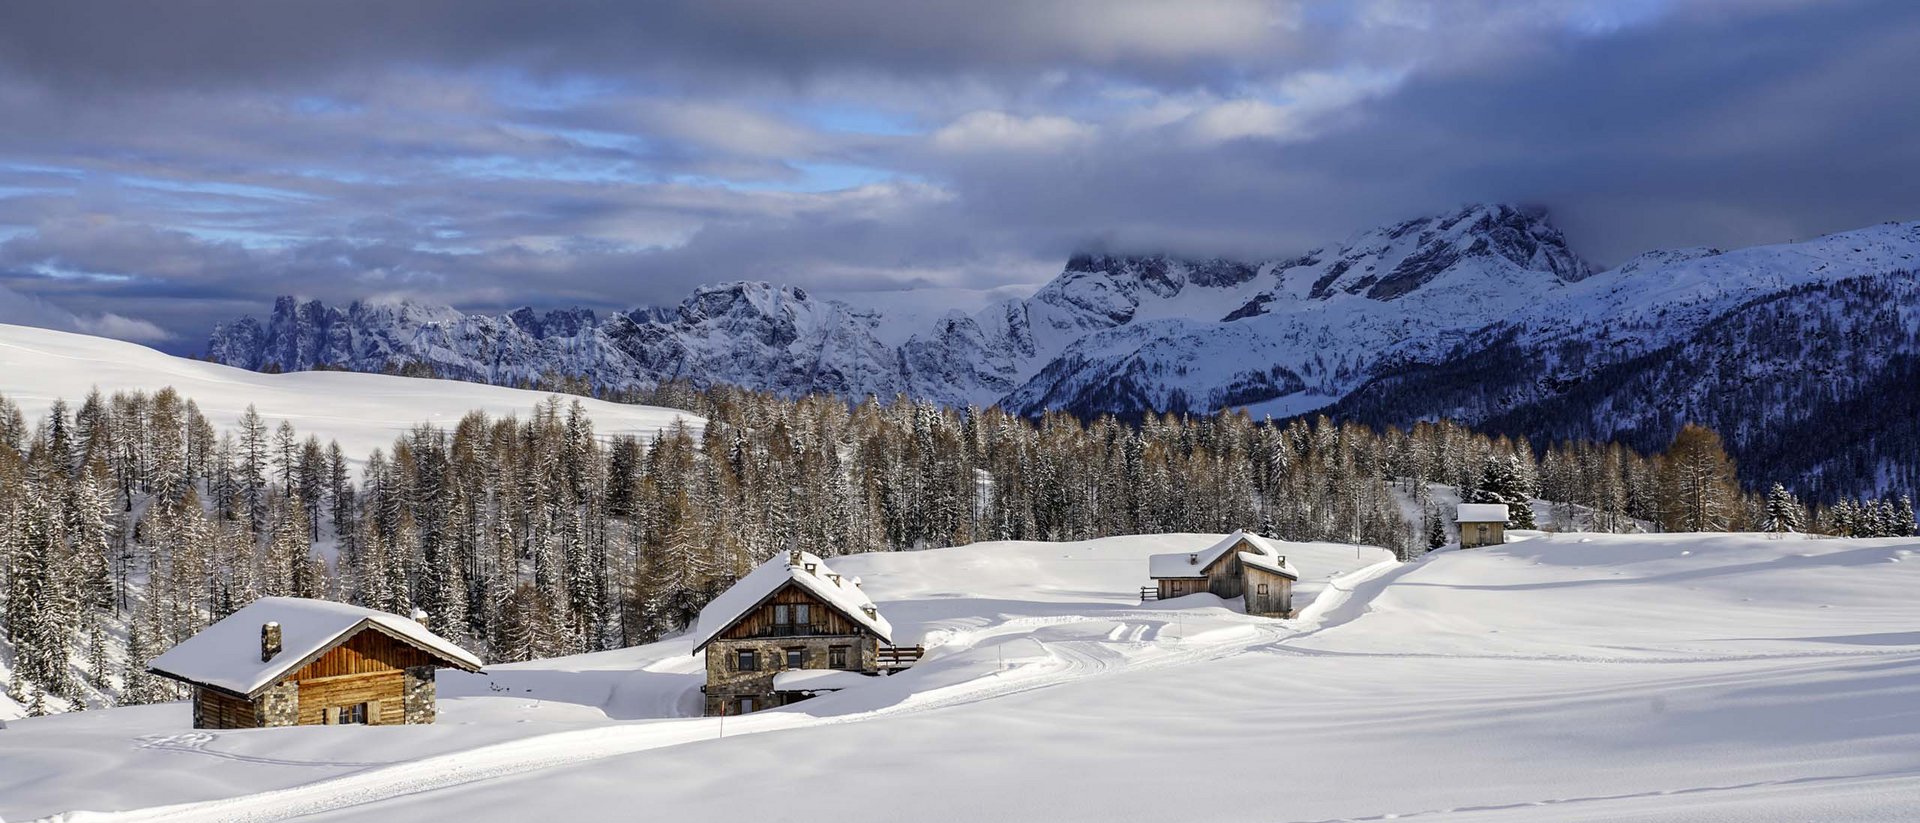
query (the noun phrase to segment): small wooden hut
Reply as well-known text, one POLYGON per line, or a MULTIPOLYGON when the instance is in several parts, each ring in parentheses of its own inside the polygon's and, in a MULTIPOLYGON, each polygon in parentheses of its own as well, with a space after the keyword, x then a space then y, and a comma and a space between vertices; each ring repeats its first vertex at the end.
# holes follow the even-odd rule
POLYGON ((764 563, 708 604, 700 613, 694 654, 706 652, 705 715, 741 714, 783 705, 859 682, 858 677, 881 673, 880 643, 892 644, 892 628, 860 587, 859 580, 839 575, 812 553, 794 551, 764 563), (798 675, 806 671, 841 672, 845 675, 798 675))
POLYGON ((478 658, 414 620, 342 603, 292 597, 269 597, 251 603, 152 660, 148 671, 192 686, 194 728, 229 729, 303 725, 432 723, 436 716, 436 670, 445 666, 477 673, 483 665, 478 658))
POLYGON ((1273 543, 1257 535, 1237 531, 1204 550, 1152 555, 1149 559, 1149 575, 1157 584, 1157 598, 1163 600, 1206 592, 1225 599, 1244 597, 1248 614, 1284 617, 1292 617, 1292 585, 1299 577, 1273 543))
POLYGON ((1463 549, 1502 544, 1509 516, 1508 504, 1463 503, 1457 506, 1456 521, 1460 538, 1460 545, 1463 549))

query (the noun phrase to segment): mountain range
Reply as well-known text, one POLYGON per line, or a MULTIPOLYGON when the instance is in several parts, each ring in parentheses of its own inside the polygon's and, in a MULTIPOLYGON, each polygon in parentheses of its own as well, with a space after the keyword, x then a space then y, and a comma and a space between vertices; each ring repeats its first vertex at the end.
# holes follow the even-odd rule
POLYGON ((1704 422, 1722 431, 1748 479, 1791 481, 1815 497, 1914 489, 1920 477, 1919 375, 1920 299, 1912 272, 1920 258, 1920 222, 1889 223, 1803 241, 1727 251, 1698 248, 1649 252, 1605 271, 1593 271, 1542 211, 1487 203, 1373 229, 1294 258, 1257 261, 1081 254, 1034 294, 903 329, 904 319, 795 288, 751 281, 702 287, 673 308, 651 307, 602 316, 584 309, 481 315, 414 303, 354 303, 344 308, 282 297, 265 323, 248 317, 215 328, 207 350, 213 361, 261 370, 429 368, 441 377, 509 385, 536 384, 552 376, 579 377, 602 389, 638 391, 669 381, 854 397, 907 395, 948 404, 996 404, 1031 415, 1049 409, 1122 415, 1243 408, 1275 419, 1320 411, 1377 425, 1445 416, 1543 443, 1577 437, 1620 440, 1643 451, 1662 448, 1683 422, 1704 422))

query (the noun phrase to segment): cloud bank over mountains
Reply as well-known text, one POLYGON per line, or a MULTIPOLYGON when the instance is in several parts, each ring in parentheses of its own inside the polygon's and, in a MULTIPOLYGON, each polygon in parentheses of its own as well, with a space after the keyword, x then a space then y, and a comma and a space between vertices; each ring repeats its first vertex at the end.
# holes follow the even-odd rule
POLYGON ((542 7, 510 2, 116 4, 86 1, 0 10, 0 258, 0 286, 87 316, 135 321, 116 332, 190 347, 213 321, 260 309, 283 292, 331 300, 409 296, 484 312, 519 305, 618 308, 676 302, 698 284, 751 277, 832 292, 1001 288, 1046 282, 1077 249, 1261 258, 1284 255, 1370 225, 1474 201, 1540 203, 1603 266, 1648 248, 1776 242, 1920 214, 1919 163, 1920 6, 1903 2, 1758 0, 1514 2, 1092 2, 611 2, 542 7))

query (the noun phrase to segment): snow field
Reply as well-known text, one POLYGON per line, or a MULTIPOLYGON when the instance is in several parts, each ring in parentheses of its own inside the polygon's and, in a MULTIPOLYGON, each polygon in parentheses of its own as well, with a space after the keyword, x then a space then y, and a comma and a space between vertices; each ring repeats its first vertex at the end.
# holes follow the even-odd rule
MULTIPOLYGON (((19 404, 30 421, 44 415, 55 400, 64 399, 75 410, 96 386, 104 395, 133 390, 151 393, 170 386, 196 404, 218 431, 232 426, 252 403, 271 429, 284 420, 293 423, 301 437, 316 435, 324 442, 336 439, 350 461, 364 461, 374 449, 390 450, 394 440, 422 422, 450 428, 470 411, 483 411, 491 417, 514 415, 524 419, 551 394, 472 383, 343 372, 305 372, 270 375, 173 356, 143 346, 102 338, 0 323, 0 394, 19 404)), ((650 437, 683 418, 696 434, 703 420, 685 411, 579 398, 600 436, 631 435, 650 437)))
POLYGON ((1009 543, 833 559, 836 570, 861 577, 905 645, 924 638, 930 653, 916 669, 784 709, 731 718, 693 718, 700 670, 684 638, 615 652, 492 668, 486 676, 445 676, 441 723, 431 727, 193 733, 179 704, 20 721, 0 735, 0 815, 10 819, 77 808, 133 811, 71 815, 71 820, 524 819, 565 797, 565 814, 582 818, 724 819, 1000 821, 1222 820, 1671 821, 1912 820, 1920 810, 1920 600, 1911 597, 1917 541, 1775 538, 1759 535, 1519 535, 1503 548, 1439 552, 1415 564, 1393 564, 1382 551, 1321 543, 1284 549, 1303 572, 1298 620, 1249 619, 1205 595, 1162 603, 1135 602, 1148 554, 1209 545, 1212 535, 1160 535, 1059 544, 1009 543))
MULTIPOLYGON (((46 813, 77 808, 141 808, 136 813, 73 813, 71 820, 269 820, 362 804, 378 798, 478 783, 509 775, 687 743, 809 726, 855 723, 969 705, 1095 677, 1188 664, 1271 642, 1286 633, 1286 624, 1233 613, 1210 595, 1142 605, 1137 600, 1149 554, 1214 543, 1219 535, 1159 535, 1067 543, 989 543, 927 552, 859 555, 831 560, 841 573, 859 577, 894 625, 899 643, 929 642, 929 656, 912 670, 790 708, 725 719, 697 717, 702 666, 685 637, 633 649, 488 668, 488 674, 440 673, 441 716, 435 726, 359 728, 342 735, 275 740, 288 730, 198 731, 190 729, 185 704, 141 708, 140 723, 105 728, 87 723, 84 741, 62 732, 63 723, 124 714, 119 710, 16 722, 23 748, 0 752, 0 774, 12 760, 67 763, 44 771, 41 781, 14 785, 0 777, 0 817, 46 813), (107 773, 140 775, 137 780, 103 781, 107 773), (184 769, 196 779, 169 779, 184 769)), ((1331 544, 1286 544, 1292 560, 1304 573, 1298 596, 1303 603, 1330 578, 1365 566, 1371 574, 1388 555, 1383 550, 1331 544)))

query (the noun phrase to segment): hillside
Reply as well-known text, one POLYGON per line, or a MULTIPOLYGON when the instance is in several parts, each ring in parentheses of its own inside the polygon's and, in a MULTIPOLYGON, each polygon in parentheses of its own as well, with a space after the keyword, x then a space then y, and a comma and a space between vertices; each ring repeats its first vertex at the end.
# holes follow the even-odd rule
POLYGON ((859 576, 903 635, 933 647, 920 667, 868 686, 741 718, 685 718, 696 667, 683 639, 615 652, 507 666, 445 683, 442 721, 435 727, 192 732, 179 704, 18 721, 0 733, 0 815, 12 819, 64 810, 188 805, 70 819, 213 820, 449 818, 519 820, 564 796, 568 815, 599 818, 643 810, 666 819, 733 818, 897 820, 906 804, 924 820, 1245 820, 1250 803, 1275 820, 1425 818, 1471 821, 1907 819, 1920 812, 1920 723, 1908 709, 1920 693, 1913 540, 1826 540, 1738 535, 1521 535, 1499 549, 1441 552, 1413 565, 1380 564, 1378 550, 1328 544, 1288 546, 1314 600, 1296 621, 1265 621, 1239 615, 1205 595, 1157 604, 1132 602, 1148 553, 1210 540, 1201 534, 1130 537, 1067 544, 1021 543, 839 558, 838 569, 859 576), (1249 788, 1231 803, 1173 788, 1218 783, 1249 788))
MULTIPOLYGON (((59 398, 75 408, 95 387, 104 394, 134 390, 150 393, 171 386, 219 426, 230 426, 251 403, 272 427, 284 420, 292 422, 301 434, 336 440, 351 460, 362 460, 374 449, 390 449, 393 440, 422 422, 449 427, 470 411, 524 417, 550 394, 488 385, 344 372, 269 374, 171 356, 146 347, 102 338, 0 323, 0 393, 21 406, 30 419, 37 419, 59 398)), ((682 418, 697 431, 701 421, 689 413, 672 409, 610 403, 580 398, 602 436, 629 434, 649 437, 682 418)))

